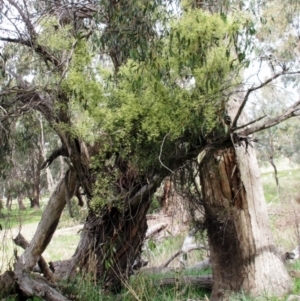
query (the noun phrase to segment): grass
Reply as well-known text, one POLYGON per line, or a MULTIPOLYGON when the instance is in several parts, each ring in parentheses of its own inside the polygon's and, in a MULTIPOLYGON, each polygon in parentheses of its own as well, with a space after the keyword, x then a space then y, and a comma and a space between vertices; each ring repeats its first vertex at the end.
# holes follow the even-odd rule
POLYGON ((18 226, 26 224, 34 223, 39 222, 42 214, 42 210, 38 209, 27 208, 26 210, 12 209, 11 211, 5 210, 2 211, 3 215, 0 219, 0 225, 1 223, 3 229, 9 229, 18 226))
MULTIPOLYGON (((118 296, 112 296, 104 295, 100 288, 93 282, 77 278, 75 282, 63 284, 62 289, 65 294, 71 298, 75 296, 77 300, 107 301, 118 300, 130 301, 137 300, 150 301, 197 300, 204 300, 207 295, 209 298, 209 292, 202 289, 198 289, 192 286, 177 287, 159 287, 156 282, 163 277, 177 277, 199 275, 199 271, 190 270, 180 274, 174 273, 151 275, 139 274, 132 277, 126 289, 118 296)), ((279 190, 276 188, 274 176, 272 171, 262 172, 262 181, 270 215, 271 225, 277 245, 281 246, 284 251, 290 251, 296 246, 298 239, 296 228, 300 223, 300 216, 292 214, 297 212, 297 202, 292 203, 300 194, 299 188, 300 178, 300 169, 294 169, 292 170, 282 170, 278 172, 279 182, 280 183, 279 190)), ((143 255, 148 259, 150 266, 156 266, 166 260, 181 247, 185 236, 183 233, 174 237, 170 237, 165 239, 160 242, 149 242, 143 255)), ((49 246, 43 255, 48 260, 61 260, 69 258, 74 253, 80 236, 75 232, 67 232, 60 235, 58 230, 52 240, 49 246)), ((2 210, 6 218, 0 218, 0 223, 4 229, 39 222, 43 210, 28 209, 21 211, 14 207, 12 211, 2 210)), ((70 227, 74 225, 78 225, 78 220, 70 219, 67 212, 64 212, 59 227, 60 228, 70 227)), ((202 259, 207 256, 205 251, 196 251, 188 254, 188 259, 189 265, 202 259)), ((258 299, 248 297, 242 293, 233 295, 228 300, 235 301, 253 301, 258 299)), ((9 253, 13 254, 13 246, 0 245, 1 261, 4 253, 9 253)), ((293 279, 293 294, 300 294, 300 279, 293 279)), ((300 270, 300 259, 287 267, 291 270, 300 270)), ((269 301, 281 301, 287 298, 272 298, 263 296, 259 299, 269 301)), ((175 267, 178 263, 178 258, 169 265, 175 267)), ((201 274, 207 274, 211 272, 210 270, 203 270, 201 274)), ((14 298, 5 300, 16 300, 14 298)))
POLYGON ((298 195, 300 196, 299 184, 300 180, 300 169, 294 169, 292 170, 283 170, 278 172, 279 185, 279 189, 277 189, 275 180, 274 176, 274 172, 265 172, 261 174, 264 191, 265 196, 267 203, 276 203, 288 200, 298 195))

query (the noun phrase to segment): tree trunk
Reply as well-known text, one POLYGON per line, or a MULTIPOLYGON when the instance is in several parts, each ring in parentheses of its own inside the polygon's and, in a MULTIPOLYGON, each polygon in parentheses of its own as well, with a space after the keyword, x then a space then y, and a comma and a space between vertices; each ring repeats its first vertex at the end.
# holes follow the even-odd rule
POLYGON ((280 296, 288 292, 291 288, 291 282, 282 260, 276 250, 269 226, 267 210, 254 148, 234 145, 221 149, 211 149, 207 151, 199 166, 205 212, 205 223, 207 227, 213 273, 213 289, 211 300, 221 300, 226 293, 243 291, 255 296, 268 294, 280 296))
POLYGON ((36 208, 36 209, 40 208, 40 184, 41 172, 40 168, 43 161, 43 159, 40 149, 38 153, 37 164, 35 164, 35 160, 33 160, 32 165, 33 182, 33 196, 34 197, 30 198, 31 204, 31 208, 36 208))
MULTIPOLYGON (((151 197, 157 188, 159 183, 154 182, 144 186, 140 190, 127 204, 126 208, 106 207, 101 211, 101 216, 95 214, 91 211, 84 226, 80 242, 75 253, 70 262, 70 268, 67 275, 73 275, 78 266, 82 272, 93 276, 95 280, 100 280, 103 286, 106 291, 118 292, 121 288, 123 284, 127 282, 129 276, 132 272, 132 266, 136 258, 138 258, 141 252, 147 228, 146 214, 151 202, 151 197)), ((55 275, 60 272, 54 270, 55 275)), ((64 275, 66 275, 65 271, 63 271, 64 275)), ((52 267, 56 266, 52 264, 52 267)))
MULTIPOLYGON (((47 158, 45 147, 44 134, 43 118, 39 118, 41 132, 40 139, 39 147, 39 151, 42 157, 44 162, 48 159, 47 158)), ((54 183, 52 175, 50 170, 48 166, 45 170, 46 174, 47 182, 48 186, 48 190, 51 194, 52 192, 54 187, 54 183)))
POLYGON ((26 208, 23 202, 23 198, 24 198, 23 194, 19 193, 17 197, 19 208, 19 210, 25 210, 26 208))
POLYGON ((7 194, 6 204, 6 208, 9 210, 13 209, 12 208, 12 198, 11 194, 7 194))

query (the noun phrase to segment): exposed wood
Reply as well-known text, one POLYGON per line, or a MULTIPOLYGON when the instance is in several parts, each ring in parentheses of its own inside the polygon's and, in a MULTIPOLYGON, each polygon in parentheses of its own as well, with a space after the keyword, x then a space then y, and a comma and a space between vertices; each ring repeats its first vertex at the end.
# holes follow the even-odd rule
POLYGON ((49 262, 49 266, 54 275, 56 279, 62 280, 66 280, 70 278, 73 279, 76 275, 76 269, 71 270, 72 272, 72 274, 70 274, 70 269, 72 262, 72 260, 63 260, 65 261, 61 261, 49 262))
POLYGON ((194 285, 200 288, 203 288, 211 290, 212 288, 213 283, 213 279, 211 275, 203 276, 188 276, 172 277, 164 278, 155 282, 156 285, 161 286, 177 285, 181 286, 190 285, 194 285))
MULTIPOLYGON (((55 231, 61 215, 62 211, 65 206, 66 202, 65 197, 65 180, 60 181, 57 187, 51 196, 45 210, 42 215, 41 220, 39 224, 35 234, 28 247, 25 251, 19 258, 18 265, 22 266, 26 270, 30 270, 33 268, 50 241, 55 231)), ((74 193, 74 191, 76 184, 76 176, 74 172, 70 172, 69 182, 68 182, 70 194, 74 193)))
POLYGON ((17 276, 19 289, 21 290, 24 295, 29 297, 36 296, 46 301, 69 301, 69 299, 63 296, 57 289, 52 287, 50 283, 47 282, 45 278, 36 274, 31 274, 25 271, 21 271, 20 269, 16 269, 15 277, 17 276))
MULTIPOLYGON (((38 261, 38 266, 39 266, 41 271, 44 275, 46 279, 53 283, 55 283, 55 281, 53 275, 53 274, 43 256, 40 256, 39 260, 38 261)), ((13 240, 16 245, 22 247, 20 248, 26 249, 29 245, 29 243, 20 232, 13 240)))
MULTIPOLYGON (((24 294, 26 296, 37 296, 48 301, 64 301, 69 300, 63 296, 55 289, 51 283, 47 282, 46 278, 31 273, 35 265, 40 258, 41 255, 49 243, 55 231, 63 209, 66 203, 65 196, 66 183, 64 179, 62 179, 55 190, 52 194, 33 238, 24 252, 18 259, 15 265, 15 279, 20 289, 24 294)), ((77 180, 75 172, 70 172, 68 187, 71 196, 74 192, 77 180)))
POLYGON ((200 262, 199 262, 193 266, 192 267, 188 267, 185 269, 189 270, 193 270, 195 269, 199 270, 204 269, 211 267, 210 259, 209 258, 204 260, 200 262))
POLYGON ((152 227, 147 230, 145 239, 149 239, 149 238, 154 236, 159 233, 163 230, 169 225, 165 223, 161 223, 161 224, 156 225, 152 227))
POLYGON ((282 261, 276 250, 268 222, 267 210, 261 185, 259 172, 254 151, 250 146, 246 152, 245 146, 237 146, 220 149, 212 149, 206 152, 205 157, 201 162, 199 170, 205 210, 205 223, 207 227, 212 268, 214 277, 214 281, 211 300, 218 300, 220 294, 225 291, 238 292, 242 290, 256 296, 266 292, 276 295, 284 295, 290 288, 291 282, 282 261))

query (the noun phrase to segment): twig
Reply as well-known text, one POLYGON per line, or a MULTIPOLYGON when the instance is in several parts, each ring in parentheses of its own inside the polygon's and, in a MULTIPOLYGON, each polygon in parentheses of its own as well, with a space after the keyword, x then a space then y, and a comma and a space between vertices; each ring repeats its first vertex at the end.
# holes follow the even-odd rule
POLYGON ((300 113, 300 112, 295 112, 299 110, 300 110, 300 101, 298 101, 289 108, 282 114, 276 117, 270 119, 265 122, 265 123, 257 125, 254 126, 244 130, 245 131, 239 132, 240 137, 241 136, 247 136, 254 133, 271 127, 289 118, 294 116, 298 116, 300 113))
POLYGON ((277 78, 283 75, 287 75, 298 74, 300 73, 300 71, 288 72, 285 70, 280 71, 282 72, 277 73, 273 76, 265 81, 259 85, 254 87, 253 85, 252 88, 248 89, 248 90, 244 98, 242 103, 239 108, 235 117, 232 124, 232 129, 235 130, 236 128, 237 122, 246 104, 251 93, 265 86, 277 78))
POLYGON ((268 116, 265 114, 264 115, 260 117, 245 124, 235 128, 235 130, 238 130, 246 127, 261 120, 266 117, 268 116))
POLYGON ((174 173, 175 172, 170 169, 165 165, 163 163, 161 160, 161 158, 163 147, 165 140, 170 133, 171 132, 167 133, 163 139, 162 143, 160 148, 159 161, 163 167, 170 171, 170 172, 174 174, 174 173))

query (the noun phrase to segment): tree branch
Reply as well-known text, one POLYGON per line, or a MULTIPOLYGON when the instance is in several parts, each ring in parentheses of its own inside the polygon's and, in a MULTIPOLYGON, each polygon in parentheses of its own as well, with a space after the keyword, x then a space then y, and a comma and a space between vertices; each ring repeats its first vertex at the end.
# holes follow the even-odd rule
POLYGON ((159 178, 158 176, 154 176, 151 182, 143 186, 129 201, 130 206, 133 207, 137 206, 143 198, 143 196, 146 194, 144 193, 148 193, 152 190, 157 188, 156 187, 159 182, 159 178))
POLYGON ((60 67, 61 63, 60 60, 59 60, 48 52, 46 48, 39 44, 35 42, 33 44, 31 40, 26 40, 19 38, 20 39, 4 37, 0 37, 0 41, 12 43, 14 43, 26 46, 32 49, 38 54, 46 61, 47 61, 51 62, 54 66, 59 67, 60 67))
POLYGON ((235 130, 238 130, 246 127, 259 121, 265 118, 266 117, 268 116, 266 115, 264 115, 260 117, 247 123, 236 128, 235 130))
MULTIPOLYGON (((40 268, 46 279, 50 281, 51 283, 55 283, 54 277, 52 272, 48 266, 48 265, 43 257, 44 256, 40 256, 39 261, 38 259, 38 264, 40 268)), ((26 249, 29 245, 29 243, 20 232, 13 240, 16 245, 22 247, 20 248, 26 249)))
POLYGON ((286 75, 299 74, 300 72, 300 71, 288 72, 286 70, 282 70, 281 72, 274 74, 274 76, 273 76, 260 84, 260 85, 253 87, 249 89, 248 90, 244 98, 242 103, 239 108, 233 121, 231 127, 233 131, 237 129, 236 127, 237 125, 238 120, 248 100, 251 93, 262 88, 263 87, 267 85, 277 78, 281 76, 286 75))
POLYGON ((278 124, 291 117, 292 117, 300 115, 300 101, 297 101, 297 102, 287 109, 284 113, 279 116, 272 118, 261 124, 258 124, 246 129, 243 131, 238 133, 239 136, 247 136, 254 133, 271 127, 278 124))
POLYGON ((42 164, 41 169, 41 170, 49 166, 57 157, 62 156, 69 157, 67 148, 62 146, 58 149, 54 150, 45 162, 42 164))

